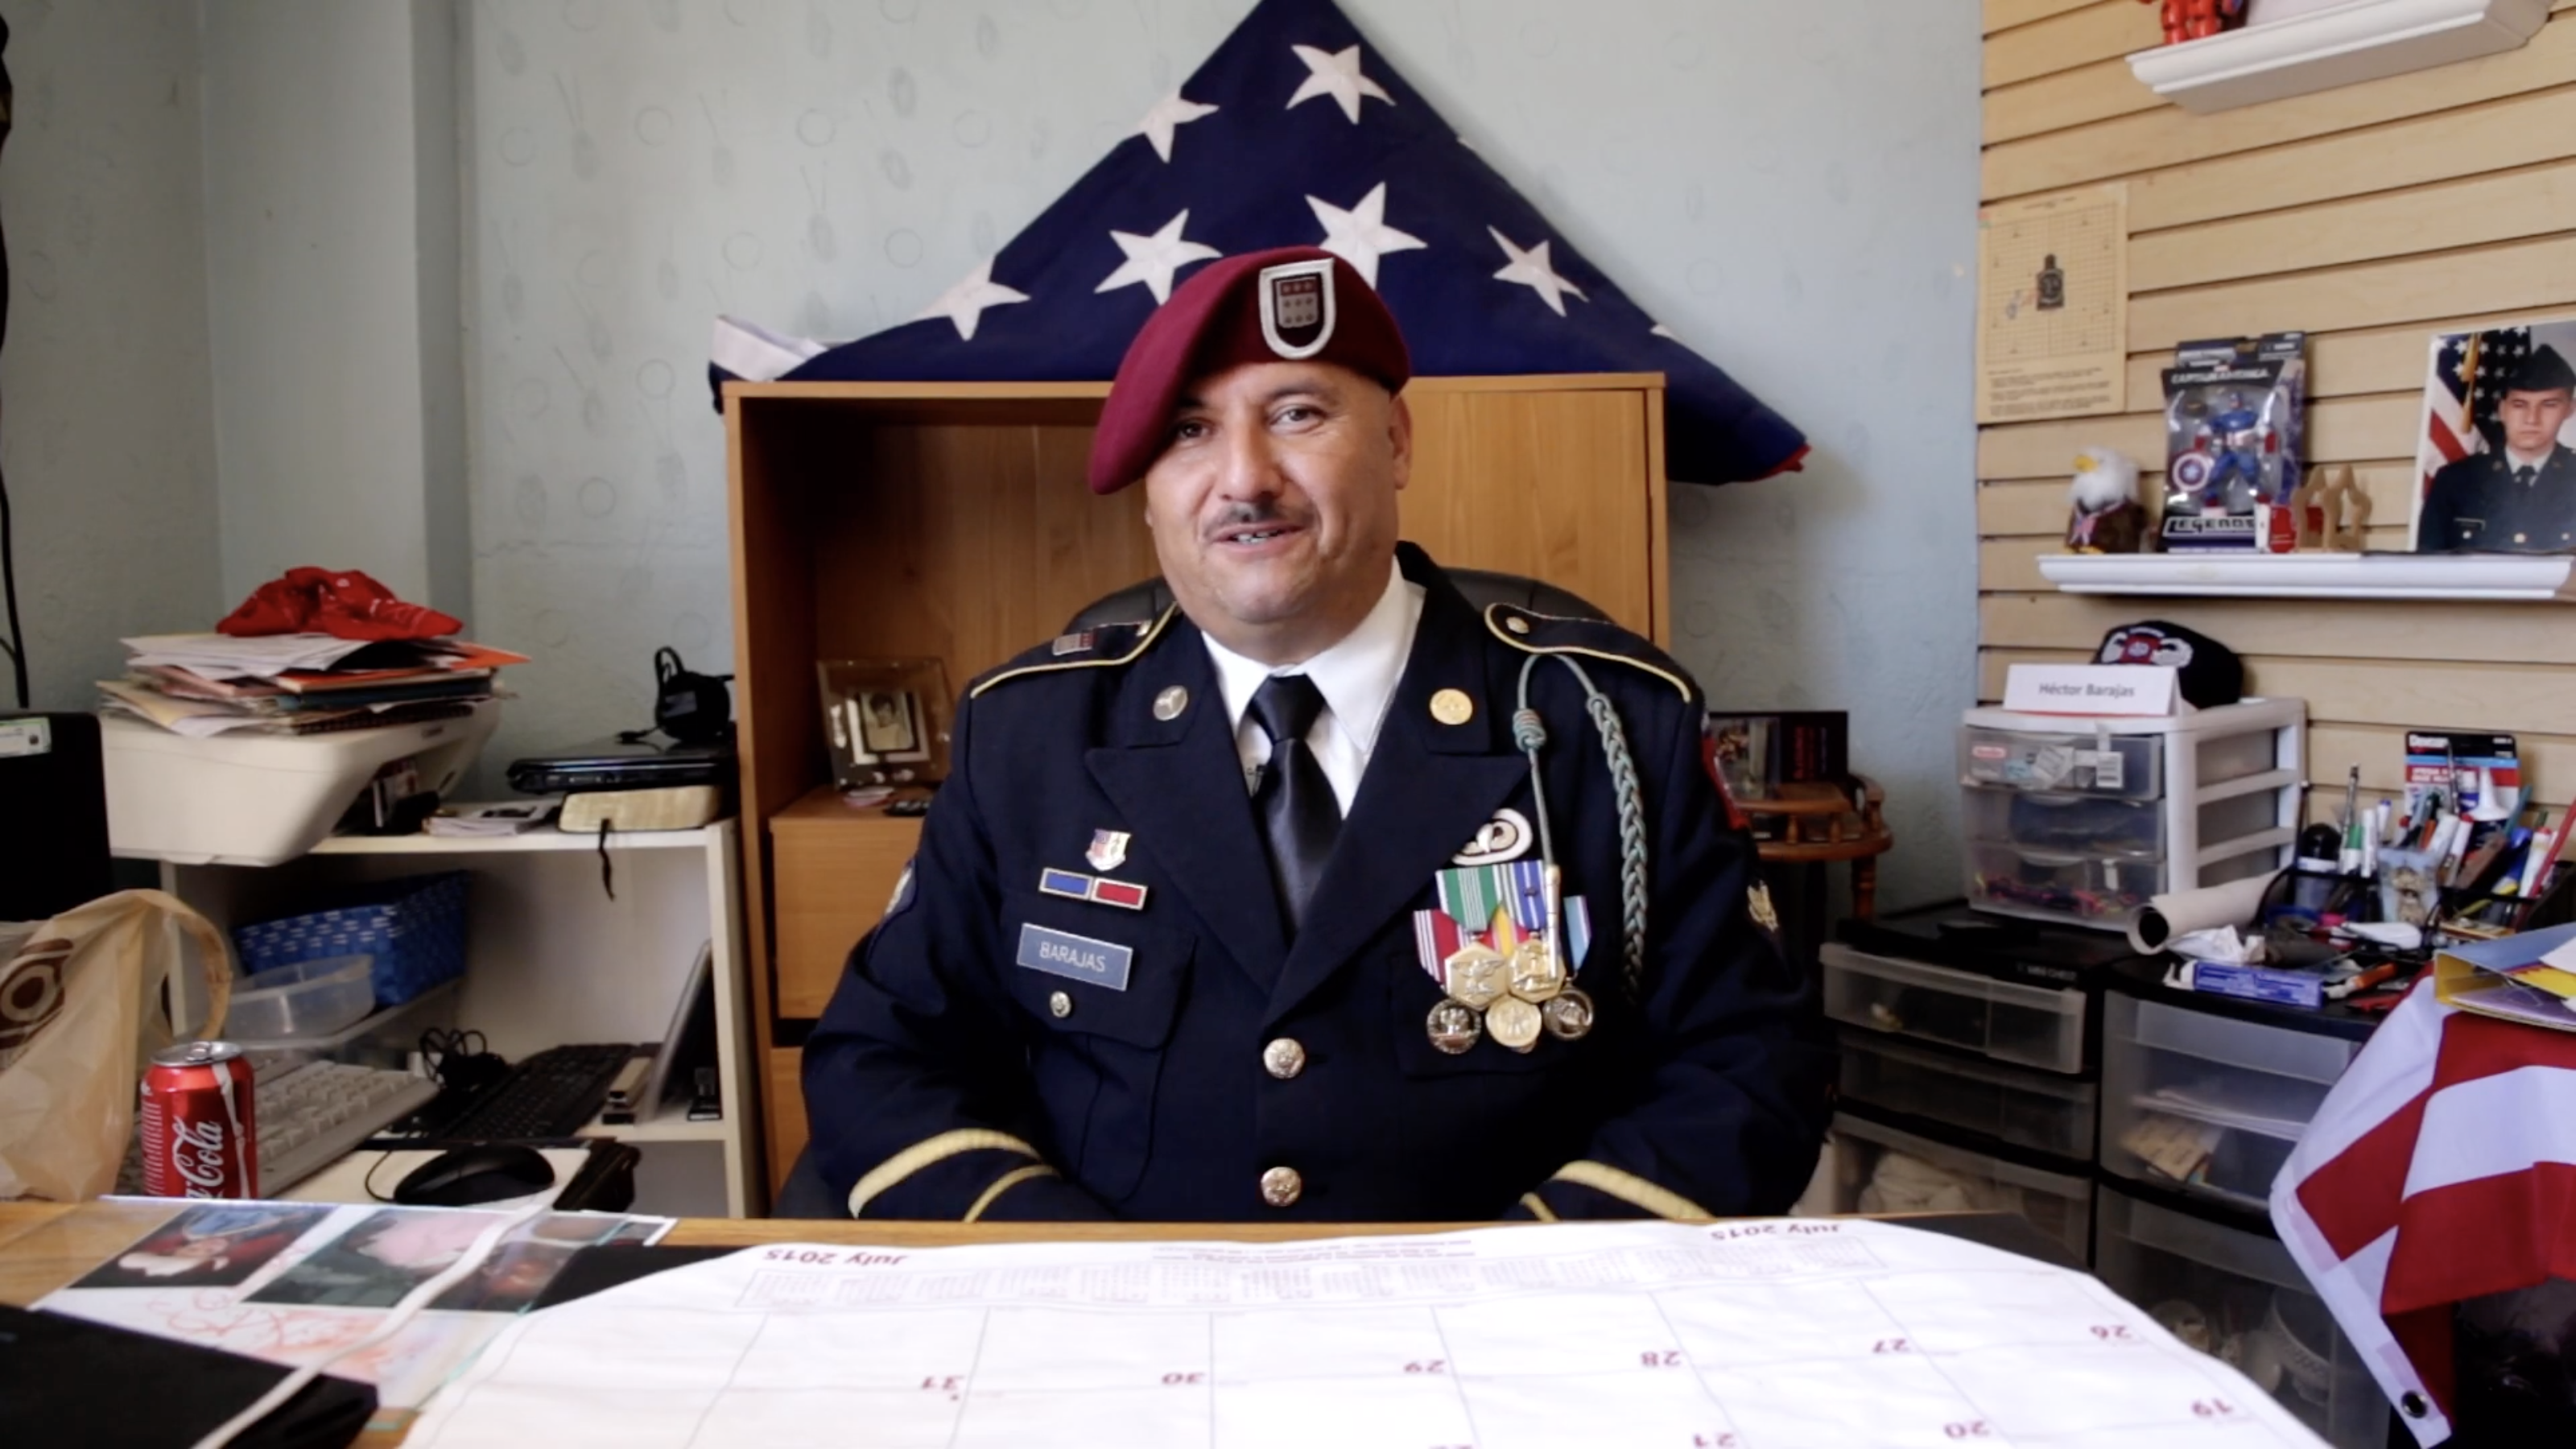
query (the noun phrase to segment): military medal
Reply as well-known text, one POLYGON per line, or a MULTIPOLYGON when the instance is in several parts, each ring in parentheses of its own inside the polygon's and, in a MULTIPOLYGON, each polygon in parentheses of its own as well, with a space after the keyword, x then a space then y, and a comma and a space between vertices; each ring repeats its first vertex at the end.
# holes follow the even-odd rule
POLYGON ((1509 993, 1510 959, 1482 942, 1470 942, 1443 961, 1444 983, 1449 995, 1473 1009, 1483 1010, 1509 993))
POLYGON ((1515 996, 1504 996, 1487 1009, 1486 1025, 1496 1041, 1516 1052, 1527 1053, 1542 1034, 1542 1016, 1540 1008, 1515 996))
POLYGON ((1563 899, 1558 871, 1539 860, 1522 859, 1441 870, 1434 879, 1438 908, 1414 913, 1419 963, 1446 995, 1425 1022, 1434 1047, 1447 1054, 1464 1054, 1485 1034, 1516 1052, 1528 1052, 1544 1034, 1571 1041, 1590 1032, 1595 1004, 1570 983, 1589 946, 1590 925, 1584 901, 1563 899))
POLYGON ((1569 1041, 1581 1038, 1591 1030, 1594 1017, 1594 1006, 1586 993, 1570 986, 1540 1006, 1543 1026, 1550 1035, 1569 1041))
POLYGON ((1426 1029, 1432 1045, 1444 1054, 1457 1055, 1469 1051, 1482 1033, 1482 1020, 1475 1010, 1454 999, 1444 999, 1433 1007, 1426 1021, 1426 1029))
POLYGON ((1510 957, 1509 988, 1512 995, 1531 1004, 1543 1003, 1556 996, 1566 987, 1565 972, 1544 938, 1532 936, 1522 939, 1510 957))

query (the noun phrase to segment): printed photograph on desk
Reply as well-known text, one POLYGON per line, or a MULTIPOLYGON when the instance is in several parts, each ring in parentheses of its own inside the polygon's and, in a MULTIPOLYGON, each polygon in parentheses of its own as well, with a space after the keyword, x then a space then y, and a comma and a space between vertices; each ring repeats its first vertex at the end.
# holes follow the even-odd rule
POLYGON ((472 1274, 430 1303, 433 1309, 506 1313, 520 1312, 533 1304, 578 1249, 612 1241, 625 1227, 625 1220, 615 1216, 554 1214, 541 1217, 514 1229, 472 1274))
POLYGON ((330 1207, 263 1203, 212 1204, 190 1208, 74 1283, 75 1288, 226 1287, 242 1284, 275 1259, 278 1254, 330 1214, 330 1207))
POLYGON ((424 1209, 385 1209, 363 1219, 249 1297, 249 1302, 340 1307, 387 1308, 464 1255, 477 1237, 493 1220, 493 1214, 424 1209))
POLYGON ((2576 318, 2563 318, 2432 337, 2419 440, 2412 539, 2416 552, 2534 553, 2576 553, 2576 412, 2576 318))
POLYGON ((936 659, 822 660, 817 663, 819 697, 824 713, 825 736, 837 783, 845 789, 939 781, 947 766, 947 696, 944 666, 936 659))

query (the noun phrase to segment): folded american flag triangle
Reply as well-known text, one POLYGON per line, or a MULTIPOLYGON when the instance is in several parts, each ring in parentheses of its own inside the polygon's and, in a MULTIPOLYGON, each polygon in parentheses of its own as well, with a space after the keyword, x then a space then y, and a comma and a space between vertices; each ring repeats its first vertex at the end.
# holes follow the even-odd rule
POLYGON ((1713 484, 1760 478, 1795 466, 1807 447, 1798 430, 1669 333, 1574 249, 1437 114, 1329 0, 1262 0, 1208 60, 1045 212, 910 322, 806 356, 807 345, 721 318, 711 380, 1081 380, 1110 378, 1134 333, 1193 267, 1221 256, 1288 244, 1320 244, 1376 284, 1404 328, 1417 376, 1656 370, 1667 375, 1666 466, 1673 480, 1713 484))

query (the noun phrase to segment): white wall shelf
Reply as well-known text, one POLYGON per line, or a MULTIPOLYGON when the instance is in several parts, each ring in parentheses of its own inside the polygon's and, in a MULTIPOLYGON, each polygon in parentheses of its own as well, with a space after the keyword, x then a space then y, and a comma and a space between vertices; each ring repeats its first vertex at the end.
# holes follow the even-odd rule
POLYGON ((2551 0, 2349 0, 2339 5, 2198 40, 2136 52, 2127 58, 2135 76, 2157 94, 2193 112, 2213 112, 2387 77, 2514 49, 2528 42, 2550 15, 2551 0))
POLYGON ((2041 575, 2065 593, 2175 596, 2429 600, 2548 603, 2576 600, 2576 557, 2549 555, 2446 555, 2319 553, 2266 556, 2227 554, 2042 555, 2038 561, 2041 575))

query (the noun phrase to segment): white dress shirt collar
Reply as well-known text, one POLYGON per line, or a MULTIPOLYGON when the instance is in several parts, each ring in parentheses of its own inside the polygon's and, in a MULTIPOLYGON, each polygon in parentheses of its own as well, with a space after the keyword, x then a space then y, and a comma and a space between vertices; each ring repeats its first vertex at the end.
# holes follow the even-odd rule
POLYGON ((1276 669, 1232 651, 1202 632, 1247 769, 1267 761, 1269 742, 1256 723, 1247 728, 1246 715, 1253 696, 1271 674, 1307 674, 1320 691, 1327 707, 1313 734, 1320 758, 1346 813, 1406 663, 1423 608, 1424 590, 1404 580, 1400 568, 1390 559, 1388 584, 1368 615, 1343 639, 1301 664, 1276 669))

